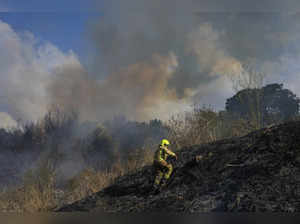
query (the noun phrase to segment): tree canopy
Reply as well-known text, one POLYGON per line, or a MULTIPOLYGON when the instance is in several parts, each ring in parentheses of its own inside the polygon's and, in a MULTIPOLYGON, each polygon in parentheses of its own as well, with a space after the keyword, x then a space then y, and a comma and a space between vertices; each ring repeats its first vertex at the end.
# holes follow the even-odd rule
POLYGON ((300 100, 291 90, 283 88, 283 84, 274 83, 265 86, 261 88, 249 89, 244 89, 238 92, 232 97, 226 100, 226 111, 244 119, 254 120, 261 125, 272 124, 275 120, 278 121, 286 120, 298 114, 299 112, 299 106, 300 100))

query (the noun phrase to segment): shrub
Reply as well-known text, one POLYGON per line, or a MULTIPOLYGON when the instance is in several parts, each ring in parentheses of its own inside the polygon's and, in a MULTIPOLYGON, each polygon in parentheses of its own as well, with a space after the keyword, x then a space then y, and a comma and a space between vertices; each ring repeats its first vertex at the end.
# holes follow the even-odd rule
POLYGON ((0 205, 2 210, 7 211, 22 211, 26 212, 47 211, 57 205, 57 200, 55 186, 55 173, 53 169, 49 163, 42 163, 36 169, 30 170, 25 174, 24 179, 22 186, 16 189, 10 191, 6 191, 2 192, 1 196, 1 201, 0 205))

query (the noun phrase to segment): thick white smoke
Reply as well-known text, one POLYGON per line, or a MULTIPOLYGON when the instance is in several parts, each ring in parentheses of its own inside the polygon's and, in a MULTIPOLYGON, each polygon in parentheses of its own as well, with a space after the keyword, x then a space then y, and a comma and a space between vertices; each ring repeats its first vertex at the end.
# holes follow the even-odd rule
POLYGON ((0 128, 8 129, 12 128, 16 128, 18 126, 17 121, 16 121, 8 114, 4 112, 0 112, 0 128))
MULTIPOLYGON (((17 33, 7 24, 0 22, 0 64, 2 68, 0 72, 0 111, 9 114, 13 119, 36 120, 44 114, 53 103, 67 110, 78 110, 82 120, 105 120, 117 115, 124 115, 131 119, 144 120, 155 118, 167 119, 174 112, 186 109, 191 103, 209 104, 218 109, 224 108, 225 100, 233 94, 231 83, 224 75, 240 74, 242 63, 250 56, 263 64, 262 68, 272 74, 273 80, 285 76, 278 73, 287 66, 290 73, 296 74, 297 67, 293 63, 292 56, 288 56, 289 60, 278 59, 278 55, 282 55, 282 49, 275 44, 286 47, 300 39, 295 33, 288 35, 292 29, 285 30, 283 35, 274 38, 273 32, 281 32, 278 24, 274 23, 274 18, 291 25, 290 21, 297 21, 297 15, 282 17, 272 14, 241 14, 203 13, 203 5, 190 1, 170 0, 161 1, 127 0, 105 1, 102 7, 105 13, 91 28, 91 36, 95 48, 93 54, 95 64, 84 67, 73 52, 64 53, 50 43, 41 43, 30 33, 17 33)), ((297 91, 295 75, 288 75, 295 82, 290 82, 289 86, 297 91)), ((297 22, 292 25, 297 28, 297 22)))
MULTIPOLYGON (((37 120, 46 113, 50 106, 54 104, 64 109, 78 111, 82 120, 105 120, 117 115, 124 115, 131 119, 144 120, 156 118, 167 119, 171 114, 187 108, 197 96, 197 100, 202 97, 211 95, 211 91, 203 91, 208 84, 213 88, 222 89, 221 82, 216 80, 223 74, 234 71, 239 62, 225 51, 220 40, 221 33, 216 30, 208 23, 196 24, 183 33, 179 32, 176 40, 164 30, 176 33, 176 29, 184 31, 186 25, 183 21, 166 21, 161 24, 157 23, 155 16, 165 16, 164 13, 168 13, 174 18, 174 13, 165 7, 155 14, 151 6, 146 14, 139 15, 145 19, 138 22, 142 26, 130 27, 131 17, 125 17, 123 22, 125 27, 115 30, 113 25, 100 22, 101 26, 94 27, 94 40, 101 50, 101 54, 96 59, 102 67, 107 69, 95 69, 97 74, 92 75, 81 64, 75 54, 71 52, 65 53, 50 43, 39 43, 33 34, 27 32, 21 34, 16 32, 6 23, 0 21, 0 44, 1 48, 0 55, 0 79, 1 83, 0 96, 0 111, 9 114, 14 120, 37 120), (146 23, 152 26, 155 36, 154 40, 148 39, 152 34, 147 31, 146 23), (139 49, 133 44, 141 44, 139 49), (126 28, 133 32, 128 34, 126 28)), ((224 95, 221 90, 218 95, 224 95)))
POLYGON ((47 87, 52 79, 55 70, 60 67, 67 66, 80 66, 80 63, 77 58, 72 52, 64 53, 60 51, 57 47, 49 43, 39 43, 37 39, 30 32, 20 33, 15 32, 9 24, 0 21, 0 96, 0 112, 8 114, 15 120, 23 119, 23 121, 32 120, 36 120, 45 114, 49 106, 50 101, 49 96, 47 91, 47 87))

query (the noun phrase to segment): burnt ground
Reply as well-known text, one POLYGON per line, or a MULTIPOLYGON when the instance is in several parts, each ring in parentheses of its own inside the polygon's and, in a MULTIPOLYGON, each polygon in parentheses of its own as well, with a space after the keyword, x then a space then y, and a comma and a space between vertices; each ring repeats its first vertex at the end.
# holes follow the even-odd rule
POLYGON ((154 177, 152 167, 145 167, 136 173, 120 177, 112 186, 81 200, 61 208, 56 211, 95 211, 118 212, 185 212, 189 213, 200 212, 246 212, 300 212, 300 122, 292 122, 260 130, 239 138, 235 138, 218 141, 210 144, 198 145, 188 148, 183 148, 178 154, 179 159, 173 162, 175 168, 172 179, 166 188, 156 195, 151 192, 151 187, 154 177))

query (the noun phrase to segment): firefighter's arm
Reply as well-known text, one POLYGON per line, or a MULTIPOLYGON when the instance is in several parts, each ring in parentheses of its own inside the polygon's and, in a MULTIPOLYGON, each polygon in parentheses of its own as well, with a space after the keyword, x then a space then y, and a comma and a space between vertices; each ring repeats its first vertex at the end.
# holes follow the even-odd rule
POLYGON ((165 146, 165 150, 167 154, 176 158, 177 160, 177 155, 166 147, 165 146))

